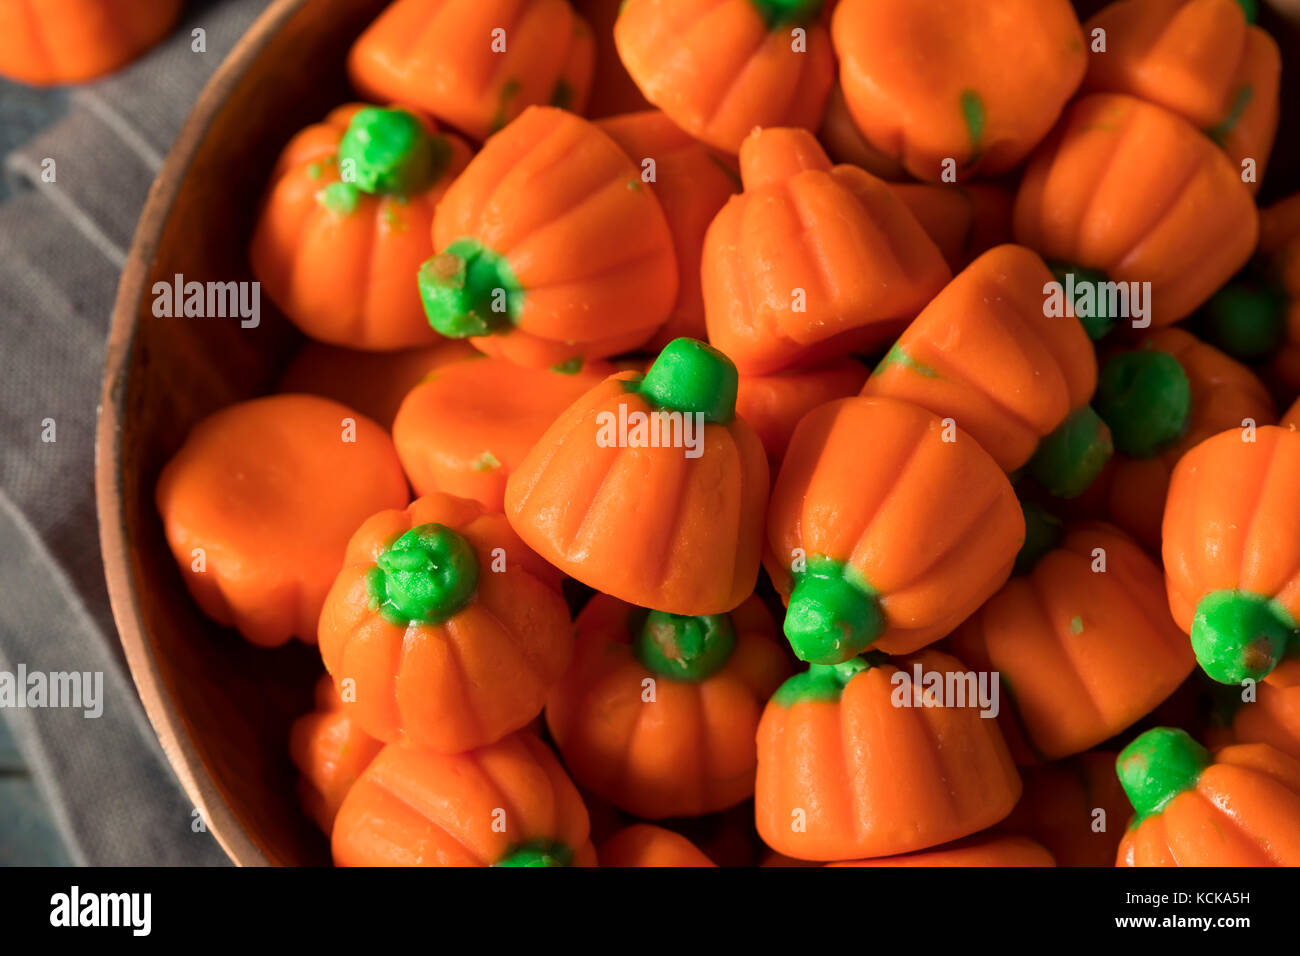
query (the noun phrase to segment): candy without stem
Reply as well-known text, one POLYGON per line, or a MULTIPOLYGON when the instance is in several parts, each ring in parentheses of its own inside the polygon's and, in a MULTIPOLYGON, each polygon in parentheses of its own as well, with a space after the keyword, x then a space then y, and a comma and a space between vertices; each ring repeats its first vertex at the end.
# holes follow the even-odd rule
POLYGON ((1102 368, 1094 401, 1098 413, 1110 428, 1116 448, 1124 454, 1141 458, 1152 457, 1186 433, 1191 413, 1191 387, 1186 373, 1175 357, 1161 350, 1149 349, 1122 353, 1110 359, 1102 368))

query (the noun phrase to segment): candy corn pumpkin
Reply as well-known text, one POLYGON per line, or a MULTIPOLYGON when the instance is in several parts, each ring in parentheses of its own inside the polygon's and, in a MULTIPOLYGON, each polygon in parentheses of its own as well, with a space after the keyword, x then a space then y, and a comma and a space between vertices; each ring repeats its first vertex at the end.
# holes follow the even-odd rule
POLYGON ((828 155, 837 163, 845 163, 857 166, 877 177, 892 183, 900 183, 908 178, 907 172, 896 158, 891 158, 866 141, 856 126, 845 102, 841 85, 837 82, 832 89, 817 137, 828 155))
POLYGON ((751 597, 729 614, 689 617, 638 608, 598 593, 578 616, 573 664, 547 700, 546 722, 566 765, 580 786, 639 818, 650 819, 696 816, 725 809, 752 796, 755 764, 754 735, 765 702, 788 673, 789 664, 773 620, 758 598, 751 597))
POLYGON ((82 83, 119 69, 159 42, 176 24, 182 5, 181 0, 4 0, 0 5, 0 76, 35 86, 82 83))
POLYGON ((880 858, 829 863, 829 867, 1051 867, 1056 865, 1051 853, 1041 845, 1026 837, 985 835, 965 839, 931 850, 880 858))
POLYGON ((935 182, 1003 173, 1018 165, 1051 128, 1084 76, 1087 56, 1078 20, 1068 0, 840 0, 833 17, 832 36, 840 67, 840 80, 849 111, 866 140, 889 157, 898 159, 917 179, 935 182))
POLYGON ((745 193, 728 201, 708 229, 703 252, 702 275, 706 319, 711 343, 726 353, 745 374, 764 374, 795 366, 804 367, 888 342, 952 277, 937 247, 888 185, 854 166, 833 167, 812 134, 803 129, 756 129, 741 146, 740 164, 745 193))
POLYGON ((318 683, 316 693, 316 709, 296 720, 291 728, 289 746, 291 759, 300 773, 298 784, 299 799, 305 811, 325 834, 330 834, 339 807, 357 778, 384 745, 362 731, 342 708, 333 683, 326 674, 318 683))
POLYGON ((963 664, 948 655, 929 649, 893 663, 875 652, 834 665, 815 665, 785 682, 769 701, 758 730, 758 767, 755 800, 758 832, 776 852, 798 859, 847 860, 913 852, 968 836, 997 822, 1012 810, 1022 787, 995 720, 981 718, 978 703, 935 700, 912 679, 916 668, 945 680, 966 670, 963 664))
POLYGON ((406 109, 384 109, 353 104, 334 109, 323 121, 299 132, 282 151, 270 179, 253 234, 249 254, 253 272, 277 307, 309 337, 324 342, 364 350, 387 350, 437 343, 439 336, 427 326, 412 276, 433 251, 429 236, 435 206, 450 181, 463 169, 469 157, 469 147, 456 136, 444 133, 406 109))
POLYGON ((595 62, 590 94, 584 114, 592 119, 648 110, 651 106, 628 74, 619 57, 614 38, 614 28, 623 0, 571 0, 576 11, 591 27, 595 43, 595 62))
POLYGON ((635 824, 621 830, 599 845, 598 854, 599 866, 618 867, 716 867, 715 863, 685 837, 670 830, 648 824, 635 824))
POLYGON ((1190 315, 1247 261, 1256 244, 1258 213, 1237 169, 1213 143, 1185 119, 1163 108, 1126 95, 1096 94, 1075 100, 1050 138, 1037 150, 1027 166, 1018 191, 1014 213, 1014 237, 1071 276, 1080 293, 1095 295, 1087 309, 1095 318, 1102 301, 1137 327, 1169 325, 1190 315))
POLYGON ((1007 471, 1016 471, 1034 459, 1030 469, 1053 492, 1067 496, 1084 491, 1110 456, 1109 431, 1087 404, 1096 386, 1097 371, 1094 350, 1078 319, 1068 316, 1049 316, 1044 309, 1044 287, 1055 280, 1039 256, 1020 246, 1004 245, 983 254, 946 286, 905 330, 863 388, 863 395, 885 396, 912 402, 943 418, 952 418, 1007 471))
POLYGON ((1116 752, 1090 751, 1063 761, 1019 768, 1023 783, 1023 796, 1011 814, 996 827, 996 831, 1026 836, 1046 847, 1060 867, 1112 867, 1131 809, 1115 771, 1116 752))
POLYGON ((740 186, 736 176, 729 166, 682 130, 660 111, 653 110, 608 118, 596 124, 613 139, 640 170, 640 178, 660 201, 672 236, 678 271, 678 294, 670 315, 647 345, 657 349, 681 336, 703 338, 706 334, 700 263, 706 232, 715 215, 740 186))
POLYGON ((1221 146, 1239 171, 1247 159, 1257 167, 1248 182, 1253 192, 1262 178, 1277 130, 1281 59, 1277 44, 1266 31, 1255 25, 1255 0, 1121 0, 1102 9, 1085 24, 1085 33, 1092 38, 1097 30, 1104 31, 1105 49, 1091 56, 1083 86, 1085 91, 1125 93, 1156 103, 1183 116, 1221 146))
POLYGON ((1014 193, 1001 185, 975 182, 963 186, 928 183, 896 183, 890 187, 909 209, 926 232, 936 244, 953 272, 958 273, 984 252, 1011 241, 1014 193))
POLYGON ((1014 756, 1048 761, 1083 751, 1117 734, 1156 707, 1177 688, 1196 665, 1185 636, 1170 617, 1159 566, 1120 530, 1102 523, 1082 523, 1066 529, 1058 542, 1043 549, 1042 535, 1028 535, 1040 553, 1021 557, 1024 572, 1013 577, 951 636, 952 651, 975 670, 999 673, 1002 699, 1000 718, 1014 756))
POLYGON ((304 344, 287 366, 276 385, 276 392, 313 394, 334 400, 355 409, 390 430, 400 405, 412 389, 441 366, 479 355, 467 342, 443 340, 432 345, 388 352, 366 352, 314 342, 304 344))
POLYGON ((868 376, 869 369, 856 359, 845 358, 810 369, 797 369, 765 375, 740 375, 737 396, 737 414, 753 428, 762 442, 775 475, 797 424, 808 411, 827 402, 857 394, 868 376))
POLYGON ((1260 238, 1255 257, 1244 271, 1216 293, 1205 308, 1205 327, 1210 340, 1236 358, 1251 362, 1263 361, 1269 375, 1292 393, 1300 390, 1300 198, 1298 194, 1260 210, 1260 238))
POLYGON ((548 747, 534 733, 516 733, 485 747, 462 753, 442 754, 404 742, 388 744, 373 760, 349 792, 338 813, 332 833, 333 859, 338 866, 595 866, 595 852, 588 838, 588 816, 579 794, 548 747))
POLYGON ((823 0, 626 0, 615 24, 615 42, 624 66, 646 98, 694 138, 733 154, 754 127, 791 126, 816 129, 834 79, 833 53, 821 12, 823 0))
POLYGON ((319 639, 323 662, 344 697, 343 708, 367 733, 388 743, 401 737, 438 752, 458 752, 489 744, 524 726, 540 713, 547 694, 564 671, 571 653, 570 618, 554 571, 522 545, 500 514, 485 513, 477 502, 434 493, 416 500, 408 509, 383 511, 364 522, 349 542, 343 565, 320 614, 319 639))
POLYGON ((1213 680, 1231 684, 1264 679, 1300 644, 1296 621, 1300 610, 1300 501, 1294 490, 1300 483, 1300 432, 1269 425, 1248 434, 1237 428, 1209 438, 1186 453, 1173 471, 1163 522, 1163 555, 1169 604, 1175 621, 1188 634, 1201 667, 1213 680))
POLYGON ((1098 480, 1095 494, 1102 496, 1109 519, 1136 537, 1151 553, 1159 553, 1161 523, 1171 472, 1184 453, 1203 440, 1224 430, 1272 424, 1276 418, 1272 401, 1262 382, 1248 369, 1181 328, 1165 328, 1148 335, 1135 349, 1119 351, 1106 357, 1094 406, 1110 427, 1119 450, 1098 480))
POLYGON ((669 343, 644 375, 629 370, 612 376, 560 415, 507 480, 506 513, 518 536, 551 564, 595 589, 640 606, 683 615, 720 614, 735 608, 752 592, 756 581, 770 475, 762 444, 746 423, 735 416, 737 372, 725 355, 697 340, 679 339, 669 343))
POLYGON ((888 653, 907 653, 945 636, 1007 581, 1024 535, 1024 518, 1008 479, 991 456, 970 435, 918 406, 885 397, 855 397, 827 403, 809 413, 796 427, 774 487, 769 508, 765 566, 789 606, 783 630, 799 658, 822 665, 845 661, 869 646, 888 653))
POLYGON ((159 477, 155 497, 165 534, 188 590, 205 613, 220 624, 235 627, 251 644, 276 647, 295 637, 313 644, 322 604, 341 565, 350 535, 366 517, 381 509, 405 507, 409 495, 396 453, 385 430, 341 404, 308 395, 278 395, 236 404, 213 414, 196 425, 159 477))
POLYGON ((594 41, 590 27, 565 0, 394 0, 356 41, 348 56, 348 71, 354 87, 370 100, 399 100, 420 108, 478 141, 501 129, 531 105, 550 105, 582 112, 592 83, 594 41))
POLYGON ((507 360, 480 356, 442 367, 408 394, 393 423, 394 441, 405 470, 418 496, 436 491, 479 501, 488 511, 502 511, 507 478, 557 416, 614 370, 603 363, 556 369, 520 367, 507 360))
POLYGON ((588 121, 556 108, 532 107, 489 141, 442 198, 433 225, 434 255, 419 268, 418 284, 429 323, 446 337, 467 338, 479 349, 524 365, 551 366, 625 352, 643 344, 669 316, 677 298, 678 282, 672 235, 658 200, 641 178, 641 170, 606 133, 588 121))
POLYGON ((1212 754, 1182 731, 1160 727, 1146 732, 1125 748, 1116 761, 1119 777, 1136 813, 1119 847, 1117 866, 1300 866, 1300 762, 1265 744, 1232 745, 1212 754))
MULTIPOLYGON (((1300 761, 1300 684, 1280 687, 1271 680, 1255 685, 1251 690, 1251 700, 1234 700, 1231 714, 1222 730, 1221 743, 1264 743, 1300 761)), ((1218 746, 1215 741, 1207 740, 1207 744, 1214 748, 1218 746)), ((1241 695, 1247 694, 1243 688, 1241 695)))

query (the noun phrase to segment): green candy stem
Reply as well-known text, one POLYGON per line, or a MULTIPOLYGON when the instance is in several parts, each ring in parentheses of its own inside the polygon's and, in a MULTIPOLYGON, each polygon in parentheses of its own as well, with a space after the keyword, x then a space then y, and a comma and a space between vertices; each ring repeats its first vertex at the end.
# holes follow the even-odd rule
POLYGON ((770 30, 783 26, 805 24, 816 18, 824 4, 824 0, 750 0, 770 30))
POLYGON ((1035 503, 1022 501, 1021 506, 1026 528, 1024 542, 1016 557, 1013 573, 1019 575, 1028 573, 1036 565, 1040 558, 1057 546, 1063 534, 1063 524, 1061 520, 1041 506, 1035 503))
POLYGON ((1148 348, 1122 353, 1109 360, 1101 370, 1094 403, 1100 416, 1110 428, 1116 449, 1131 457, 1145 459, 1154 457, 1185 433, 1191 417, 1191 387, 1186 373, 1176 358, 1166 352, 1148 348))
POLYGON ((1258 20, 1258 13, 1257 0, 1235 0, 1242 9, 1248 24, 1256 24, 1258 20))
POLYGON ((423 263, 418 274, 418 287, 426 316, 431 326, 445 337, 458 338, 488 335, 507 330, 512 326, 521 306, 522 289, 506 259, 473 239, 463 238, 452 243, 443 251, 423 263))
POLYGON ((417 118, 404 110, 369 107, 359 110, 353 117, 339 145, 340 169, 351 169, 355 177, 347 180, 369 194, 408 196, 423 192, 444 171, 450 159, 450 147, 444 139, 430 135, 417 118))
POLYGON ((1288 305, 1288 297, 1280 288, 1268 282, 1240 279, 1230 283, 1213 296, 1206 306, 1204 315, 1207 337, 1220 348, 1234 357, 1244 361, 1255 361, 1269 357, 1280 347, 1285 336, 1285 315, 1288 305))
POLYGON ((1092 303, 1091 314, 1086 316, 1077 316, 1086 333, 1092 341, 1096 342, 1106 337, 1114 328, 1117 317, 1109 314, 1103 306, 1109 302, 1108 298, 1099 294, 1098 287, 1100 283, 1107 281, 1104 273, 1094 269, 1085 268, 1069 263, 1056 262, 1051 264, 1051 271, 1064 290, 1067 286, 1067 275, 1073 275, 1076 308, 1080 298, 1086 294, 1086 289, 1092 289, 1092 303))
POLYGON ((1247 679, 1262 680, 1278 665, 1296 639, 1297 624, 1281 605, 1265 596, 1239 590, 1220 590, 1208 593, 1197 605, 1191 631, 1192 648, 1204 672, 1213 679, 1223 684, 1239 684, 1247 679))
POLYGON ((877 597, 855 571, 844 563, 820 556, 809 557, 807 570, 796 574, 784 624, 784 632, 797 658, 814 664, 831 665, 843 662, 861 653, 886 630, 886 622, 877 597))
POLYGON ((877 652, 869 652, 861 656, 851 658, 841 663, 830 665, 812 664, 807 671, 790 677, 774 693, 772 700, 776 705, 786 709, 802 701, 817 701, 834 702, 840 700, 844 690, 854 677, 884 662, 887 657, 877 652))
POLYGON ((735 646, 735 632, 729 616, 725 614, 695 616, 681 615, 652 610, 646 617, 634 644, 636 656, 653 673, 683 682, 703 681, 725 666, 735 646))
POLYGON ((1195 786, 1201 774, 1213 761, 1211 753, 1195 741, 1184 730, 1158 727, 1145 732, 1123 749, 1116 761, 1117 775, 1140 821, 1163 810, 1175 797, 1195 786))
POLYGON ((438 623, 452 616, 467 604, 475 594, 479 570, 477 557, 471 545, 461 534, 441 524, 431 523, 418 526, 403 534, 379 555, 368 575, 367 581, 372 605, 389 621, 403 626, 418 623, 438 623))
POLYGON ((573 853, 569 848, 561 844, 542 840, 522 845, 514 849, 492 866, 501 867, 566 867, 572 865, 573 853))
POLYGON ((1086 491, 1111 457, 1114 449, 1110 429, 1091 407, 1085 405, 1071 412, 1055 430, 1043 438, 1027 466, 1028 473, 1053 496, 1067 499, 1076 497, 1086 491))
POLYGON ((679 338, 667 343, 636 388, 655 407, 666 410, 703 414, 705 421, 726 424, 734 418, 739 376, 735 366, 724 354, 706 343, 691 338, 679 338))

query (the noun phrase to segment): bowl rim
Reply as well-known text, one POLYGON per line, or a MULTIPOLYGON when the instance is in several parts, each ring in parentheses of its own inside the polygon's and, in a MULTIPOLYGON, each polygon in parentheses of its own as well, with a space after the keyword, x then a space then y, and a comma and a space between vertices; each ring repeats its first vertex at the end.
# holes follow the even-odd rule
POLYGON ((127 664, 147 715, 173 771, 201 815, 204 826, 236 865, 272 865, 265 851, 254 842, 237 819, 202 760, 163 680, 154 644, 148 636, 136 590, 141 583, 134 574, 123 500, 123 430, 128 371, 135 346, 136 330, 150 272, 164 228, 192 164, 213 123, 231 93, 277 32, 309 0, 274 0, 249 27, 203 87, 150 188, 119 281, 111 318, 96 425, 95 474, 97 523, 110 603, 127 664))

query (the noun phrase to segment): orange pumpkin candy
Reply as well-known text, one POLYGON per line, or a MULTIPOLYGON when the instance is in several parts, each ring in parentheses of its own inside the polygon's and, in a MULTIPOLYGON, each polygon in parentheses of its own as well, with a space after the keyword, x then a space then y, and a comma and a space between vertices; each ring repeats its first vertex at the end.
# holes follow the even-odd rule
POLYGON ((1227 726, 1218 727, 1218 741, 1206 740, 1211 749, 1231 743, 1264 743, 1300 761, 1300 682, 1285 686, 1271 679, 1254 686, 1255 699, 1247 701, 1235 700, 1227 726))
POLYGON ((596 854, 589 840, 589 818, 580 796, 549 748, 535 734, 520 732, 489 745, 463 753, 442 754, 404 742, 389 743, 362 773, 340 807, 332 834, 333 859, 337 866, 595 866, 596 854))
POLYGON ((436 205, 447 185, 468 163, 469 147, 457 137, 440 132, 410 111, 349 104, 333 110, 323 121, 298 132, 282 152, 271 175, 248 251, 252 270, 278 308, 304 333, 319 341, 365 350, 389 350, 437 343, 440 337, 428 326, 412 276, 433 250, 428 237, 436 205), (340 178, 347 162, 350 181, 340 178))
POLYGON ((1247 158, 1257 163, 1256 176, 1247 184, 1253 192, 1263 176, 1277 129, 1281 59, 1277 44, 1267 32, 1255 25, 1253 0, 1121 0, 1102 9, 1084 25, 1087 36, 1100 29, 1106 32, 1106 52, 1091 55, 1083 87, 1085 91, 1126 93, 1156 103, 1183 116, 1219 144, 1239 170, 1247 158))
POLYGON ((321 607, 342 562, 349 537, 363 519, 379 509, 404 507, 410 497, 392 441, 380 426, 337 402, 306 395, 277 395, 235 404, 197 423, 159 477, 155 498, 168 542, 187 587, 202 610, 218 623, 236 628, 251 644, 274 648, 295 637, 314 644, 321 607))
POLYGON ((436 493, 417 499, 408 509, 379 512, 361 525, 349 543, 346 558, 320 614, 319 639, 322 658, 337 687, 350 689, 342 707, 368 733, 388 743, 401 737, 438 752, 457 752, 488 744, 528 724, 541 711, 547 694, 563 673, 572 651, 569 613, 558 589, 558 575, 520 543, 501 515, 485 513, 479 503, 436 493))
MULTIPOLYGON (((1169 615, 1160 567, 1120 530, 1101 523, 1083 523, 1056 534, 1044 524, 1043 534, 1029 533, 1033 546, 1022 551, 1019 573, 958 628, 949 641, 954 653, 976 670, 1000 674, 1002 727, 1017 759, 1051 760, 1078 753, 1112 737, 1152 710, 1178 687, 1196 665, 1185 637, 1169 615)), ((1040 523, 1043 519, 1030 510, 1026 521, 1040 523)))
POLYGON ((615 24, 615 41, 623 64, 646 98, 690 135, 717 148, 734 154, 754 127, 791 126, 813 129, 817 128, 835 77, 830 40, 821 15, 822 0, 793 3, 786 0, 626 0, 615 24))
POLYGON ((1038 255, 1022 247, 1006 244, 983 254, 938 294, 904 332, 864 386, 861 394, 890 397, 911 402, 941 417, 954 419, 1008 473, 1032 461, 1031 470, 1052 492, 1068 496, 1084 490, 1110 455, 1109 431, 1087 405, 1096 386, 1097 366, 1091 343, 1078 319, 1046 315, 1043 288, 1054 279, 1038 255))
POLYGON ((1232 745, 1211 754, 1182 731, 1161 727, 1146 732, 1124 749, 1117 762, 1119 777, 1137 814, 1120 844, 1116 866, 1300 866, 1300 762, 1265 744, 1232 745))
POLYGON ((530 547, 559 569, 595 589, 641 606, 684 615, 719 614, 735 608, 755 589, 769 476, 763 445, 745 422, 734 415, 738 374, 725 356, 703 343, 680 338, 666 346, 644 377, 635 371, 619 372, 586 394, 554 422, 506 482, 506 512, 513 528, 530 547))
POLYGON ((390 430, 400 406, 412 389, 441 366, 480 355, 465 342, 442 340, 433 345, 390 352, 365 352, 308 341, 295 355, 277 382, 276 391, 282 393, 306 393, 331 399, 355 409, 390 430))
POLYGON ((568 769, 580 786, 635 816, 650 819, 698 816, 731 807, 752 795, 755 763, 754 734, 765 702, 788 673, 789 665, 771 616, 758 598, 751 597, 729 614, 686 617, 641 609, 598 593, 579 614, 573 664, 547 700, 546 722, 568 769))
POLYGON ((182 7, 181 0, 3 0, 0 4, 0 75, 29 85, 44 86, 85 82, 119 69, 159 42, 175 25, 182 7))
POLYGON ((1141 318, 1129 297, 1132 320, 1161 327, 1181 320, 1198 308, 1249 259, 1257 238, 1259 216, 1237 169, 1212 142, 1186 120, 1163 108, 1126 95, 1094 94, 1074 101, 1057 128, 1029 162, 1019 188, 1014 213, 1015 238, 1075 277, 1078 288, 1098 282, 1151 282, 1141 318))
POLYGON ((738 188, 738 179, 729 166, 674 124, 664 113, 653 110, 604 119, 596 124, 613 139, 641 171, 641 178, 658 199, 672 235, 678 271, 678 295, 670 316, 646 345, 656 349, 679 337, 704 338, 706 331, 700 264, 706 232, 715 215, 738 188))
POLYGON ((1248 362, 1262 361, 1267 375, 1291 395, 1300 390, 1300 194, 1296 194, 1259 211, 1260 237, 1255 257, 1244 272, 1217 292, 1205 308, 1207 334, 1214 343, 1235 357, 1248 362))
POLYGON ((342 709, 340 700, 330 676, 324 674, 316 686, 316 710, 297 719, 291 727, 289 748, 291 758, 300 773, 298 784, 299 800, 306 812, 326 835, 330 833, 339 807, 357 778, 384 745, 361 730, 342 709))
POLYGON ((354 87, 370 100, 400 100, 421 108, 480 142, 502 128, 531 105, 548 105, 582 111, 591 87, 595 48, 591 28, 566 0, 394 0, 357 40, 348 55, 348 71, 354 87))
POLYGON ((559 109, 532 106, 488 142, 442 198, 433 225, 433 246, 438 252, 419 269, 419 287, 429 322, 447 337, 469 338, 476 348, 523 365, 552 366, 582 358, 600 358, 633 349, 645 342, 670 314, 678 294, 678 272, 671 231, 656 195, 641 181, 641 169, 596 125, 559 109))
POLYGON ((1185 452, 1214 434, 1230 429, 1273 424, 1276 416, 1268 391, 1251 370, 1181 328, 1159 329, 1141 341, 1136 349, 1114 353, 1107 358, 1094 406, 1112 428, 1119 451, 1088 494, 1104 500, 1107 516, 1153 553, 1159 553, 1161 524, 1171 473, 1185 452))
POLYGON ((890 187, 910 210, 926 232, 936 244, 953 272, 960 272, 984 252, 1011 241, 1014 193, 1001 185, 986 183, 973 183, 964 186, 926 183, 896 183, 890 187))
POLYGON ((1300 656, 1300 507, 1300 433, 1274 425, 1259 428, 1248 441, 1239 428, 1210 437, 1185 454, 1173 471, 1163 520, 1163 556, 1170 609, 1176 622, 1190 637, 1198 661, 1211 679, 1230 684, 1267 678, 1286 656, 1300 656))
POLYGON ((575 371, 520 367, 507 360, 481 356, 443 366, 408 394, 393 423, 394 441, 405 470, 418 496, 438 491, 480 502, 487 510, 499 512, 503 507, 507 479, 558 415, 613 371, 603 363, 588 364, 575 371))
POLYGON ((840 83, 833 86, 821 124, 817 132, 817 138, 827 153, 835 162, 855 165, 884 180, 899 184, 908 179, 907 172, 898 160, 887 156, 867 142, 857 128, 848 110, 840 83))
POLYGON ((591 26, 595 43, 595 57, 593 81, 585 112, 586 116, 593 119, 648 110, 651 106, 628 74, 618 55, 614 38, 614 28, 623 0, 572 0, 575 9, 591 26))
POLYGON ((1000 174, 1018 165, 1050 129, 1083 78, 1087 62, 1079 21, 1067 0, 844 0, 836 7, 831 30, 847 106, 864 138, 887 156, 898 159, 917 179, 938 182, 947 167, 963 176, 1000 174))
POLYGON ((774 475, 779 467, 795 427, 807 412, 827 402, 857 394, 869 374, 867 367, 855 359, 845 358, 812 369, 792 370, 765 375, 743 375, 739 376, 736 413, 751 426, 762 441, 774 475))
POLYGON ((648 824, 634 824, 619 831, 601 844, 597 854, 600 866, 607 867, 716 867, 715 863, 684 836, 663 828, 648 824))
POLYGON ((1022 786, 995 721, 982 718, 974 701, 962 707, 927 704, 927 693, 911 679, 916 666, 926 675, 965 672, 963 664, 948 655, 929 649, 894 663, 874 653, 835 665, 817 665, 785 682, 769 702, 758 728, 758 767, 755 798, 758 833, 779 854, 798 859, 847 860, 908 853, 955 840, 991 826, 1011 812, 1022 786))
POLYGON ((813 136, 804 129, 756 129, 741 145, 740 164, 745 193, 730 199, 709 227, 703 251, 702 274, 706 320, 711 343, 726 353, 745 374, 762 374, 837 358, 886 342, 936 294, 952 276, 937 247, 888 185, 854 166, 833 166, 813 136))
POLYGON ((888 857, 830 863, 828 867, 1054 867, 1056 863, 1051 853, 1041 845, 1028 838, 988 834, 969 838, 930 850, 888 857))
POLYGON ((1024 536, 1025 522, 1011 485, 997 463, 968 435, 921 408, 889 397, 857 397, 826 403, 805 416, 795 430, 774 487, 769 509, 765 566, 788 605, 784 631, 799 658, 828 665, 845 660, 871 646, 887 653, 907 653, 945 636, 1007 580, 1024 536))
POLYGON ((996 827, 996 831, 1026 836, 1045 846, 1060 867, 1112 867, 1131 809, 1115 771, 1116 752, 1090 751, 1064 761, 1020 768, 1024 793, 1013 812, 996 827))

